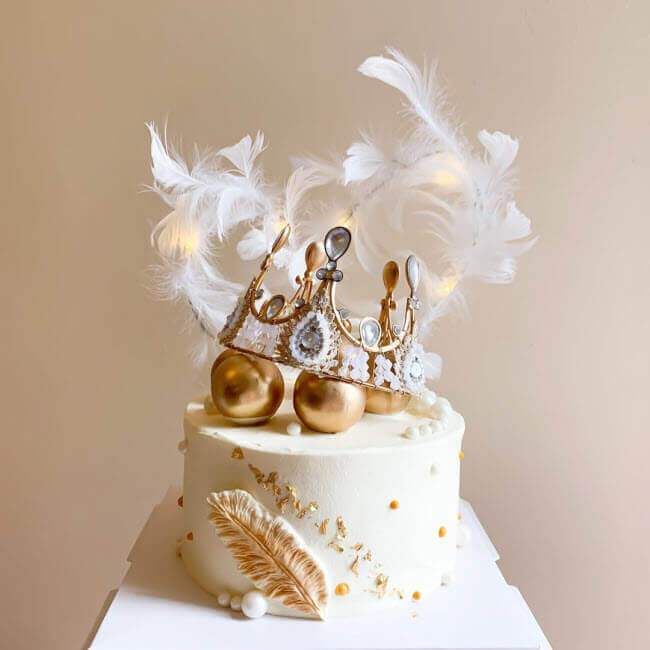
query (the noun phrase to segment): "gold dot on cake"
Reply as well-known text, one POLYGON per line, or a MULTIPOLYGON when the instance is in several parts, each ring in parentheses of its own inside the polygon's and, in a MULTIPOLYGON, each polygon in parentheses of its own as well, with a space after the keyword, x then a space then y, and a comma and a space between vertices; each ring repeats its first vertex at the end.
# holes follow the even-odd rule
POLYGON ((188 532, 186 536, 186 538, 188 541, 192 541, 194 538, 193 532, 188 532))
POLYGON ((445 527, 443 526, 441 526, 438 531, 438 536, 441 538, 446 536, 447 531, 445 527))
POLYGON ((412 600, 417 601, 419 601, 421 598, 421 593, 418 591, 414 591, 412 595, 412 600))
POLYGON ((463 460, 465 455, 463 451, 461 450, 460 449, 458 456, 461 461, 463 460))
POLYGON ((177 505, 182 508, 183 506, 183 496, 181 495, 177 500, 177 505))
POLYGON ((232 452, 231 457, 234 459, 240 459, 240 460, 244 458, 243 450, 239 447, 235 447, 232 452))
POLYGON ((399 508, 399 501, 395 500, 392 500, 389 504, 390 509, 395 510, 399 508))
POLYGON ((348 594, 350 590, 349 585, 346 583, 340 583, 336 585, 335 590, 335 594, 339 596, 344 596, 348 594))

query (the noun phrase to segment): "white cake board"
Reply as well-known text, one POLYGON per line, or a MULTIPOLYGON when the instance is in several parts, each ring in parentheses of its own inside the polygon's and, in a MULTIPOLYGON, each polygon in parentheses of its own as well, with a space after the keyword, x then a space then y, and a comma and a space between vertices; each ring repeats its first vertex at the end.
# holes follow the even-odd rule
POLYGON ((502 650, 550 650, 550 646, 519 591, 506 583, 497 566, 498 555, 469 504, 461 502, 462 521, 471 529, 471 542, 459 552, 455 583, 439 589, 416 604, 406 599, 396 608, 359 618, 329 620, 325 622, 269 616, 252 621, 231 610, 219 608, 214 597, 205 592, 190 579, 175 551, 176 541, 183 533, 181 510, 176 503, 180 491, 170 488, 161 504, 155 508, 128 557, 131 566, 118 590, 111 593, 86 646, 95 650, 189 650, 211 648, 227 650, 387 649, 502 650))

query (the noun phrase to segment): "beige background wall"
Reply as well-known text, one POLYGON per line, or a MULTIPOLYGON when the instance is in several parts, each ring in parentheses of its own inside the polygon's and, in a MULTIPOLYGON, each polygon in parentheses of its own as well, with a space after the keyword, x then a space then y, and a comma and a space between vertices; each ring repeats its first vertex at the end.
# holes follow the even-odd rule
POLYGON ((0 646, 8 648, 79 648, 109 590, 119 583, 131 543, 168 484, 180 481, 181 458, 176 451, 183 403, 207 382, 188 365, 178 311, 147 296, 144 269, 154 260, 147 244, 149 226, 163 211, 156 198, 138 191, 149 178, 145 120, 170 118, 170 130, 190 142, 222 145, 262 126, 272 144, 264 163, 278 180, 287 174, 290 153, 344 148, 361 125, 389 123, 398 105, 394 95, 353 72, 363 58, 392 43, 416 58, 437 56, 470 136, 480 128, 507 130, 521 137, 521 204, 542 237, 511 288, 482 287, 472 295, 470 322, 443 322, 436 343, 447 364, 440 388, 468 420, 463 488, 502 554, 501 566, 508 580, 520 587, 556 649, 647 648, 650 589, 648 394, 649 385, 648 196, 650 157, 650 10, 646 2, 85 2, 6 2, 1 23, 2 226, 0 335, 2 415, 0 490, 0 646))

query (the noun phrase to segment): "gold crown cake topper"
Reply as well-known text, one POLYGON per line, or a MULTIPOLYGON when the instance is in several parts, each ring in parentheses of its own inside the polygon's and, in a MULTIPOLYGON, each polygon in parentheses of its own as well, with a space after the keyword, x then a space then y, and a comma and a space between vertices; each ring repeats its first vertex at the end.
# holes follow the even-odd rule
POLYGON ((274 361, 301 369, 293 390, 294 408, 305 425, 320 431, 342 431, 367 412, 396 413, 440 374, 441 358, 421 347, 437 319, 465 305, 464 290, 472 281, 503 285, 514 280, 518 259, 535 244, 530 222, 515 203, 517 140, 500 131, 479 131, 477 151, 451 115, 433 65, 420 68, 394 48, 387 48, 385 56, 370 56, 357 68, 361 74, 393 88, 401 94, 407 127, 383 143, 365 134, 346 149, 344 156, 332 160, 309 156, 294 159, 294 169, 282 188, 268 182, 258 161, 266 142, 261 132, 210 153, 198 151, 190 164, 149 125, 154 189, 172 209, 156 224, 151 239, 161 261, 156 270, 163 296, 188 304, 206 343, 202 350, 212 352, 215 340, 227 347, 212 366, 212 397, 221 414, 241 423, 266 420, 277 411, 284 395, 284 380, 274 361), (354 319, 337 305, 336 289, 344 276, 337 263, 349 251, 345 268, 353 268, 357 289, 364 286, 357 279, 374 277, 383 264, 384 295, 378 314, 354 319), (246 288, 237 282, 238 264, 222 269, 223 243, 236 236, 235 250, 243 262, 262 260, 260 271, 246 288), (290 282, 297 278, 297 287, 290 296, 267 294, 262 285, 272 267, 286 270, 290 282), (400 265, 385 258, 400 250, 409 289, 401 325, 393 324, 400 265), (311 191, 328 187, 333 194, 329 203, 318 200, 311 191), (326 233, 323 243, 313 241, 313 232, 326 233))
POLYGON ((304 276, 296 278, 298 288, 289 300, 279 293, 265 299, 262 284, 272 264, 273 258, 287 242, 292 228, 287 224, 281 231, 261 264, 260 271, 237 302, 218 338, 224 346, 308 371, 312 373, 385 391, 418 394, 425 388, 425 377, 422 347, 417 341, 415 312, 420 307, 416 292, 419 281, 419 263, 413 254, 406 259, 405 271, 410 294, 407 298, 402 326, 392 324, 391 312, 397 307, 393 295, 399 279, 399 266, 391 260, 384 265, 383 280, 386 292, 382 300, 378 318, 367 316, 361 319, 357 328, 336 302, 336 287, 343 279, 343 273, 336 265, 350 247, 352 236, 347 228, 340 226, 333 228, 326 234, 323 244, 313 242, 306 248, 304 276), (321 283, 315 287, 314 275, 321 283))

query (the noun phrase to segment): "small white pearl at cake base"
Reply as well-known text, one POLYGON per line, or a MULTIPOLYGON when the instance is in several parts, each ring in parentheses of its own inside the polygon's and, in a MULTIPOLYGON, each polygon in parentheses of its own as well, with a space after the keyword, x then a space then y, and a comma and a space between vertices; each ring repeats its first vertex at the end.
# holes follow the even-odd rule
POLYGON ((433 391, 427 390, 419 397, 422 401, 427 407, 431 407, 435 405, 437 400, 436 394, 433 391))
POLYGON ((217 601, 220 606, 223 607, 229 607, 231 602, 231 595, 227 592, 220 592, 217 597, 217 601))
POLYGON ((458 526, 456 544, 458 548, 462 548, 469 543, 471 538, 471 534, 469 529, 466 525, 461 523, 458 526))
POLYGON ((428 436, 430 435, 434 432, 429 424, 423 424, 419 426, 419 432, 421 436, 428 436))
POLYGON ((418 427, 414 426, 408 426, 402 435, 406 438, 412 440, 417 439, 419 436, 419 432, 418 427))
POLYGON ((246 593, 242 598, 241 607, 243 613, 249 618, 258 618, 263 616, 268 610, 268 603, 263 593, 257 590, 253 590, 246 593))
POLYGON ((443 586, 447 586, 453 583, 455 579, 453 573, 443 573, 441 577, 441 585, 443 586))
POLYGON ((242 600, 241 596, 232 596, 230 603, 230 606, 233 611, 241 611, 242 601, 242 600))
POLYGON ((291 436, 297 436, 301 434, 302 433, 302 429, 301 425, 297 422, 290 422, 287 426, 287 434, 291 436))

